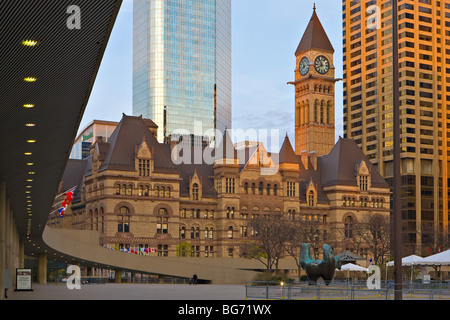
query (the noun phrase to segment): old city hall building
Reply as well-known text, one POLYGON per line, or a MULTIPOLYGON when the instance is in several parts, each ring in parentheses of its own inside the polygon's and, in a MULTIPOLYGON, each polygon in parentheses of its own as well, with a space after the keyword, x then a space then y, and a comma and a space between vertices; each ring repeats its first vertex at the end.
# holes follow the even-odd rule
MULTIPOLYGON (((315 11, 296 52, 295 102, 296 132, 295 151, 287 135, 278 153, 268 152, 262 143, 254 142, 233 143, 226 131, 215 149, 208 147, 183 147, 181 154, 176 143, 160 143, 157 139, 157 128, 153 121, 140 117, 123 115, 122 119, 107 142, 99 138, 92 143, 90 156, 82 160, 69 160, 62 182, 62 191, 76 186, 74 198, 64 217, 49 220, 50 225, 58 221, 59 226, 65 228, 99 230, 99 245, 119 250, 130 249, 144 251, 155 249, 155 255, 168 256, 192 255, 198 257, 241 257, 243 243, 254 240, 255 234, 249 223, 252 219, 278 214, 290 219, 313 220, 322 223, 337 251, 340 235, 332 233, 361 219, 366 215, 379 215, 389 217, 390 188, 353 140, 339 138, 335 144, 334 131, 334 84, 333 49, 317 17, 315 11), (188 151, 192 151, 191 158, 197 161, 179 161, 188 151), (193 156, 199 151, 200 161, 193 156)), ((350 248, 338 248, 343 251, 350 248)))

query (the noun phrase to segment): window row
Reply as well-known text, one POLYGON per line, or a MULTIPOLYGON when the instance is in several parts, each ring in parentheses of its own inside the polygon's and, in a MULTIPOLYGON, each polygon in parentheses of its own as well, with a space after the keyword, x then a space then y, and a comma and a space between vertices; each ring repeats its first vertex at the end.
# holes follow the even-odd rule
MULTIPOLYGON (((200 227, 191 227, 190 230, 190 239, 200 239, 202 231, 201 232, 200 227)), ((214 233, 214 229, 211 227, 206 227, 203 231, 203 235, 204 239, 213 239, 214 233)), ((185 226, 182 226, 179 230, 179 235, 180 239, 187 239, 186 234, 187 234, 187 230, 185 226)))
MULTIPOLYGON (((265 189, 265 195, 271 195, 271 191, 273 191, 273 195, 277 197, 278 191, 278 185, 274 184, 272 188, 271 184, 267 184, 264 188, 264 186, 263 182, 259 182, 258 187, 258 193, 259 195, 263 195, 265 189)), ((247 194, 251 194, 255 195, 256 193, 256 184, 254 183, 253 182, 250 186, 248 182, 244 182, 244 193, 247 194)))
POLYGON ((214 210, 209 210, 207 209, 202 212, 200 209, 189 209, 191 210, 186 209, 182 209, 180 212, 180 218, 196 218, 213 219, 214 217, 214 210))
POLYGON ((360 197, 358 202, 356 197, 352 196, 344 196, 342 200, 342 205, 345 206, 355 206, 366 207, 379 208, 383 208, 384 204, 384 200, 383 198, 379 198, 373 197, 370 201, 369 197, 360 197))
MULTIPOLYGON (((154 196, 159 197, 167 197, 167 198, 171 197, 171 187, 157 186, 152 190, 151 190, 149 185, 139 185, 137 188, 138 196, 140 197, 145 196, 149 196, 151 195, 151 191, 153 191, 154 196)), ((115 190, 115 194, 117 195, 121 195, 132 196, 133 194, 134 186, 130 184, 116 184, 115 190)))

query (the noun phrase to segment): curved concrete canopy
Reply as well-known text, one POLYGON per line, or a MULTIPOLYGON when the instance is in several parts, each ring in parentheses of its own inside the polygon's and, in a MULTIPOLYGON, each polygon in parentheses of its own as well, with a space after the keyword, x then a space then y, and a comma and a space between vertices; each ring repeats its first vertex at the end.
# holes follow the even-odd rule
MULTIPOLYGON (((84 264, 107 268, 165 275, 180 277, 191 278, 193 274, 197 274, 200 279, 211 281, 212 283, 231 284, 241 283, 252 280, 260 269, 264 268, 262 263, 253 259, 235 258, 209 258, 175 257, 144 256, 125 253, 104 248, 98 245, 99 235, 97 231, 81 230, 57 229, 45 227, 43 238, 47 245, 58 252, 73 257, 73 261, 83 260, 84 264)), ((281 259, 279 265, 280 269, 295 269, 297 268, 292 258, 290 259, 281 259)), ((68 263, 72 262, 69 258, 68 263)))
POLYGON ((1 32, 0 71, 0 182, 6 183, 6 194, 20 238, 25 243, 25 254, 34 254, 43 253, 49 250, 42 241, 42 234, 80 123, 85 109, 122 0, 104 0, 100 1, 82 0, 15 0, 0 2, 0 28, 1 32), (80 26, 76 22, 76 8, 79 8, 80 26), (36 81, 30 82, 23 80, 32 76, 36 81))

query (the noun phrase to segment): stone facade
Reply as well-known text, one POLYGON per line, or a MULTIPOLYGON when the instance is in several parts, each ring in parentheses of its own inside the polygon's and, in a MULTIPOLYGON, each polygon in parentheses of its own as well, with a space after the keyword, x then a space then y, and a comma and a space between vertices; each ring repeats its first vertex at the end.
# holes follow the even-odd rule
POLYGON ((326 229, 330 239, 337 247, 339 235, 335 230, 342 229, 348 216, 356 221, 366 214, 389 215, 389 188, 352 140, 340 139, 327 156, 319 157, 313 153, 296 155, 287 136, 278 154, 268 153, 262 144, 235 150, 227 133, 217 151, 224 145, 231 145, 234 152, 232 158, 216 157, 214 163, 168 165, 157 160, 162 156, 169 161, 177 147, 158 143, 142 118, 124 116, 108 144, 100 141, 91 146, 91 155, 88 159, 69 161, 63 181, 64 186, 77 185, 75 197, 63 220, 66 228, 98 230, 100 235, 99 244, 111 248, 128 248, 134 250, 138 248, 153 248, 157 252, 149 254, 165 256, 226 257, 242 257, 242 245, 254 239, 254 232, 248 223, 252 219, 278 213, 289 219, 315 220, 322 223, 321 232, 326 229), (84 161, 84 171, 76 177, 71 177, 75 172, 71 167, 84 161), (131 154, 115 148, 124 143, 131 144, 131 154), (276 168, 270 175, 262 174, 263 169, 276 168), (122 153, 115 158, 113 153, 122 153))

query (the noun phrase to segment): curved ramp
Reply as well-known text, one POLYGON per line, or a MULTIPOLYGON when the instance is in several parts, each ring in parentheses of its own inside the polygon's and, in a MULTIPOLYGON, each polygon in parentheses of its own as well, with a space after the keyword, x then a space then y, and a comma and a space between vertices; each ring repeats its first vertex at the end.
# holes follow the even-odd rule
MULTIPOLYGON (((50 248, 79 260, 89 261, 105 268, 164 275, 179 277, 191 278, 193 274, 197 274, 200 279, 207 280, 217 284, 240 284, 253 279, 258 272, 256 271, 264 267, 260 262, 251 259, 235 258, 206 258, 146 256, 130 254, 103 248, 98 243, 99 236, 97 231, 62 229, 55 229, 47 226, 44 231, 43 236, 43 240, 50 248)), ((280 269, 296 269, 296 265, 291 258, 280 262, 280 269)))

